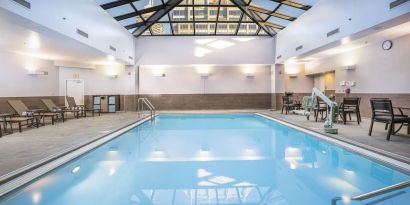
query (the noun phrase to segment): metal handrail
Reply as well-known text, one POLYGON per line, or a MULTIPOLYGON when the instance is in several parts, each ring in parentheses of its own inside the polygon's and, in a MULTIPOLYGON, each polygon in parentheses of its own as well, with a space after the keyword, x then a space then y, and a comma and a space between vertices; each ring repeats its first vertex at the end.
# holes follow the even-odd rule
POLYGON ((155 119, 156 112, 155 108, 152 104, 148 99, 144 97, 145 98, 138 98, 138 103, 137 101, 138 106, 137 104, 138 113, 144 109, 144 103, 147 106, 150 111, 150 118, 151 120, 155 119))
MULTIPOLYGON (((389 186, 376 190, 363 194, 350 198, 347 199, 349 200, 356 201, 360 201, 368 199, 379 195, 387 193, 404 188, 410 186, 410 180, 408 181, 402 182, 389 186)), ((343 197, 336 197, 332 199, 331 202, 332 205, 336 205, 338 201, 343 200, 343 197)))

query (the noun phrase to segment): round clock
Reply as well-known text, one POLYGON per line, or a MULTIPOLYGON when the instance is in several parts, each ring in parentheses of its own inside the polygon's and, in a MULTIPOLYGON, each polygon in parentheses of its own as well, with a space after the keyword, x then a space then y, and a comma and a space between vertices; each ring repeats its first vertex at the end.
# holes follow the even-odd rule
POLYGON ((382 46, 383 50, 390 50, 392 47, 393 46, 393 42, 390 40, 385 40, 387 41, 383 41, 382 46))

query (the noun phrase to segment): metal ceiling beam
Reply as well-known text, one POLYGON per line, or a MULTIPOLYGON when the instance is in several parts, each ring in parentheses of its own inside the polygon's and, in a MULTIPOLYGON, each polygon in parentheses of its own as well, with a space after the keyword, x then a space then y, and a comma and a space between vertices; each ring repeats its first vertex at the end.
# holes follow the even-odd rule
POLYGON ((116 0, 118 1, 111 2, 101 5, 102 8, 106 10, 109 9, 120 6, 131 3, 136 1, 138 0, 116 0))
POLYGON ((156 6, 155 6, 141 10, 140 10, 133 12, 129 13, 114 17, 117 21, 119 21, 130 18, 153 12, 155 12, 165 8, 165 6, 163 5, 158 5, 156 6))
POLYGON ((296 20, 296 18, 291 16, 287 15, 277 12, 273 12, 269 10, 263 8, 252 6, 248 6, 248 9, 253 11, 269 15, 269 16, 273 16, 279 18, 290 21, 292 21, 296 20))
POLYGON ((244 0, 229 0, 234 4, 245 14, 252 20, 262 29, 269 35, 273 37, 275 35, 270 32, 270 30, 264 24, 264 22, 261 22, 254 18, 256 17, 253 12, 251 12, 248 8, 248 6, 244 0))
POLYGON ((180 3, 184 0, 168 0, 165 4, 163 9, 157 11, 152 15, 148 18, 144 25, 137 28, 133 33, 135 36, 139 36, 142 34, 159 20, 165 15, 169 12, 180 3))
POLYGON ((270 0, 274 2, 283 4, 289 6, 296 8, 301 9, 306 11, 310 9, 311 7, 310 5, 306 5, 295 1, 287 0, 270 0))

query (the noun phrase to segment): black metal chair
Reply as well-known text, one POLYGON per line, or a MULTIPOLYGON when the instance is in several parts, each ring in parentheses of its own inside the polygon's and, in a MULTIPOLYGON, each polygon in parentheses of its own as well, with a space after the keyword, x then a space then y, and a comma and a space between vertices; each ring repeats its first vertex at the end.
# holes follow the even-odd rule
MULTIPOLYGON (((372 115, 371 122, 369 130, 369 136, 371 136, 374 122, 379 122, 384 123, 386 124, 386 128, 388 128, 388 131, 386 139, 389 140, 391 135, 394 135, 404 126, 402 125, 410 122, 410 118, 406 115, 395 115, 394 112, 391 100, 389 99, 382 99, 378 98, 380 99, 371 99, 370 102, 372 111, 372 115), (401 124, 399 128, 395 130, 394 125, 397 124, 401 124)), ((409 135, 410 133, 410 129, 408 126, 408 130, 407 131, 409 135)))
POLYGON ((343 120, 344 124, 346 124, 347 119, 347 115, 349 115, 349 119, 351 120, 351 114, 356 114, 357 122, 359 125, 361 120, 360 111, 360 98, 354 97, 350 97, 348 98, 343 98, 343 101, 339 108, 339 112, 343 120))
POLYGON ((315 102, 316 100, 316 104, 313 110, 314 112, 315 122, 317 122, 319 113, 321 114, 321 118, 322 120, 327 117, 327 106, 328 108, 327 104, 321 99, 322 98, 316 97, 315 102), (325 112, 325 117, 324 115, 325 112))
POLYGON ((284 108, 285 110, 286 115, 287 115, 289 111, 293 109, 295 106, 295 105, 292 101, 288 96, 282 96, 282 109, 281 114, 283 114, 283 113, 284 108))

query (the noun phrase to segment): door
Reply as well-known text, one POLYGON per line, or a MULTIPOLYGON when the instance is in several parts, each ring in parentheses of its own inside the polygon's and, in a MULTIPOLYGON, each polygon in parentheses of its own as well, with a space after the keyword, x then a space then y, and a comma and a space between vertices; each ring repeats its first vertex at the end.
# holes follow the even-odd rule
MULTIPOLYGON (((66 79, 66 91, 65 96, 75 97, 74 98, 77 105, 84 105, 84 80, 80 79, 66 79)), ((67 104, 65 105, 68 106, 67 104)), ((67 101, 65 102, 67 103, 67 101)))

